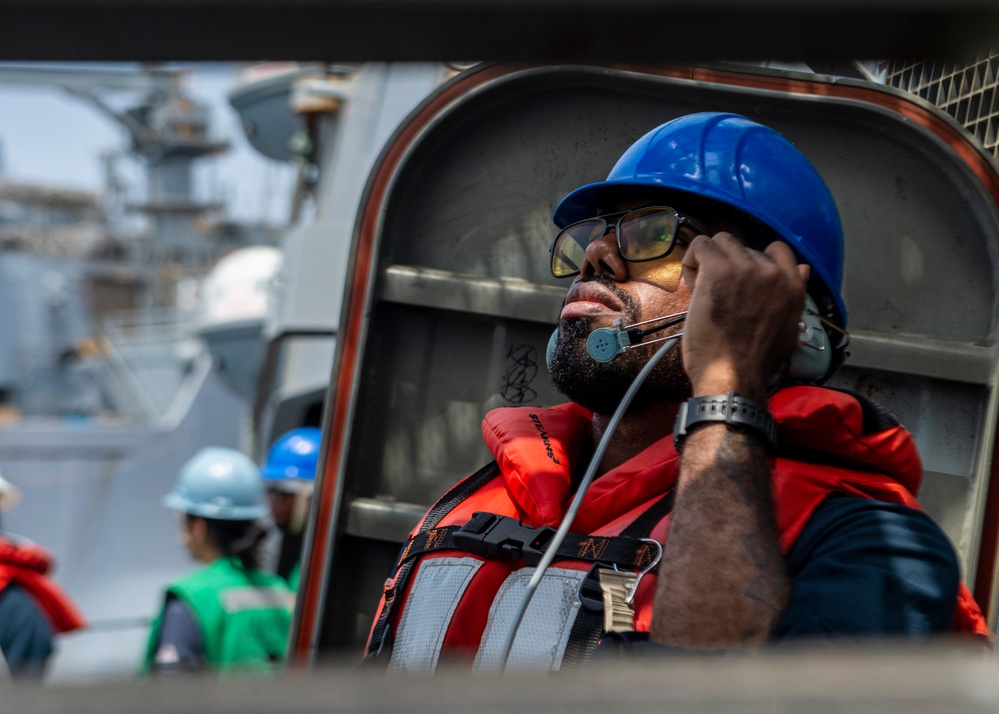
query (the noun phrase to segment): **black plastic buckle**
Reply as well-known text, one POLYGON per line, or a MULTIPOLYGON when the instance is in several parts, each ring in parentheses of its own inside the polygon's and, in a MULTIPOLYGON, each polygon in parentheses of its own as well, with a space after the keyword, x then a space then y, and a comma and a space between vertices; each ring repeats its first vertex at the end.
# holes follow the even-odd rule
POLYGON ((488 558, 504 560, 516 560, 523 559, 526 566, 534 566, 539 563, 555 532, 555 528, 547 527, 533 528, 522 525, 521 521, 515 518, 482 512, 474 512, 470 521, 453 533, 453 541, 457 549, 488 558))

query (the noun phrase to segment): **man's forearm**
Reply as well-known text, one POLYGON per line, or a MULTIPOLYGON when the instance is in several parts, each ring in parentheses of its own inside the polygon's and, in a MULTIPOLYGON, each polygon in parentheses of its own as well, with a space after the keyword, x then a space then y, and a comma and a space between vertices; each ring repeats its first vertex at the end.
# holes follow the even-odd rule
POLYGON ((772 499, 770 469, 765 449, 753 436, 733 431, 722 425, 709 425, 694 430, 686 439, 679 477, 676 503, 659 572, 651 634, 652 641, 672 646, 699 649, 755 646, 764 643, 785 609, 790 596, 790 580, 778 545, 772 499))

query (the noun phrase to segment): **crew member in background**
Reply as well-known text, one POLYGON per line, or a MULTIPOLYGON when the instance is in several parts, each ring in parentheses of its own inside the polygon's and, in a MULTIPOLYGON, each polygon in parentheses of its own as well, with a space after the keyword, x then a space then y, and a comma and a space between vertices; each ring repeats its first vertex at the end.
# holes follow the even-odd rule
POLYGON ((558 230, 550 253, 553 276, 572 279, 547 356, 554 383, 571 402, 552 408, 501 408, 486 415, 482 433, 496 460, 449 491, 414 531, 385 590, 368 644, 368 659, 382 659, 392 671, 431 672, 443 661, 479 669, 558 669, 584 662, 601 642, 603 650, 648 651, 658 644, 672 651, 752 649, 786 639, 885 636, 916 638, 956 631, 987 641, 986 622, 960 578, 957 558, 949 539, 915 502, 923 470, 912 436, 890 414, 863 396, 820 387, 845 359, 847 311, 842 298, 843 236, 833 196, 809 160, 779 133, 739 115, 701 113, 678 118, 650 131, 627 150, 604 181, 580 187, 564 198, 553 213, 558 230), (596 451, 596 474, 507 651, 525 588, 596 451), (666 337, 682 330, 682 341, 654 366, 615 430, 609 428, 623 397, 666 337))
MULTIPOLYGON (((0 652, 11 676, 17 679, 42 677, 54 649, 54 635, 73 631, 86 626, 85 618, 61 587, 46 575, 53 567, 52 555, 43 548, 24 539, 4 533, 0 538, 0 652)), ((20 491, 0 475, 0 513, 7 511, 20 501, 20 491)))
POLYGON ((297 590, 304 533, 308 515, 321 441, 321 429, 314 427, 300 427, 286 433, 276 440, 269 451, 266 462, 261 471, 265 484, 271 516, 279 534, 276 563, 271 569, 287 581, 292 589, 297 590))
POLYGON ((164 506, 181 513, 181 537, 191 557, 206 567, 168 587, 162 612, 153 623, 146 654, 145 669, 156 674, 205 671, 274 671, 285 657, 295 595, 282 579, 259 569, 258 550, 267 529, 259 522, 267 513, 264 491, 257 464, 240 452, 226 448, 210 447, 201 449, 181 468, 175 488, 163 499, 164 506))

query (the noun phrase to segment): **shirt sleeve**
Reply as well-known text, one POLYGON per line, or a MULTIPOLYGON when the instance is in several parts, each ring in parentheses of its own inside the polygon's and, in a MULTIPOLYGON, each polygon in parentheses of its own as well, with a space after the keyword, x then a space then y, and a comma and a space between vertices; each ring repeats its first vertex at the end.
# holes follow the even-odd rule
POLYGON ((53 629, 47 618, 29 595, 15 584, 10 584, 0 592, 0 649, 12 678, 29 678, 40 677, 44 675, 47 662, 53 651, 53 629))
POLYGON ((204 646, 202 633, 197 621, 187 605, 175 597, 169 597, 166 604, 155 657, 152 667, 154 673, 159 675, 201 671, 204 666, 204 646))
POLYGON ((794 586, 789 606, 772 635, 772 640, 805 637, 868 636, 919 636, 948 632, 953 622, 960 579, 958 558, 947 536, 928 515, 902 505, 849 497, 828 498, 815 512, 785 559, 794 586))

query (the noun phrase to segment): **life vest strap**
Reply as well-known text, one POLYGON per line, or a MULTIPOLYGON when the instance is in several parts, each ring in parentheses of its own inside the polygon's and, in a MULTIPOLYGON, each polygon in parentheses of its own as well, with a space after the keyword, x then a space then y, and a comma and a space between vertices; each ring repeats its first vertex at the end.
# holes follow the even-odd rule
MULTIPOLYGON (((403 556, 412 542, 412 538, 407 545, 406 550, 399 558, 394 569, 393 578, 388 581, 383 595, 384 601, 377 620, 373 627, 365 653, 365 658, 370 659, 379 655, 392 636, 389 625, 396 599, 403 594, 415 561, 405 560, 403 556)), ((437 501, 427 514, 421 523, 418 536, 433 529, 441 519, 469 496, 501 473, 497 461, 491 461, 474 474, 454 486, 437 501)))
MULTIPOLYGON (((428 552, 447 550, 458 550, 489 559, 502 560, 523 560, 526 566, 537 566, 546 551, 556 529, 549 527, 532 528, 524 525, 517 518, 476 511, 468 523, 462 526, 446 526, 419 533, 408 542, 399 561, 404 563, 428 552)), ((575 560, 641 570, 653 564, 659 550, 645 539, 623 535, 607 537, 569 533, 558 549, 556 559, 575 560)))
MULTIPOLYGON (((452 488, 433 506, 421 524, 418 533, 408 541, 397 562, 394 577, 386 583, 383 604, 366 649, 366 660, 377 656, 391 640, 390 622, 396 601, 402 597, 418 556, 431 551, 458 550, 490 558, 524 560, 526 566, 538 565, 556 529, 549 527, 533 528, 512 517, 478 512, 463 526, 435 527, 440 520, 475 491, 500 474, 500 470, 495 460, 452 488)), ((557 552, 557 558, 603 564, 646 571, 655 562, 661 550, 647 540, 654 527, 672 510, 675 494, 672 489, 644 512, 619 535, 608 537, 568 533, 557 552)))

